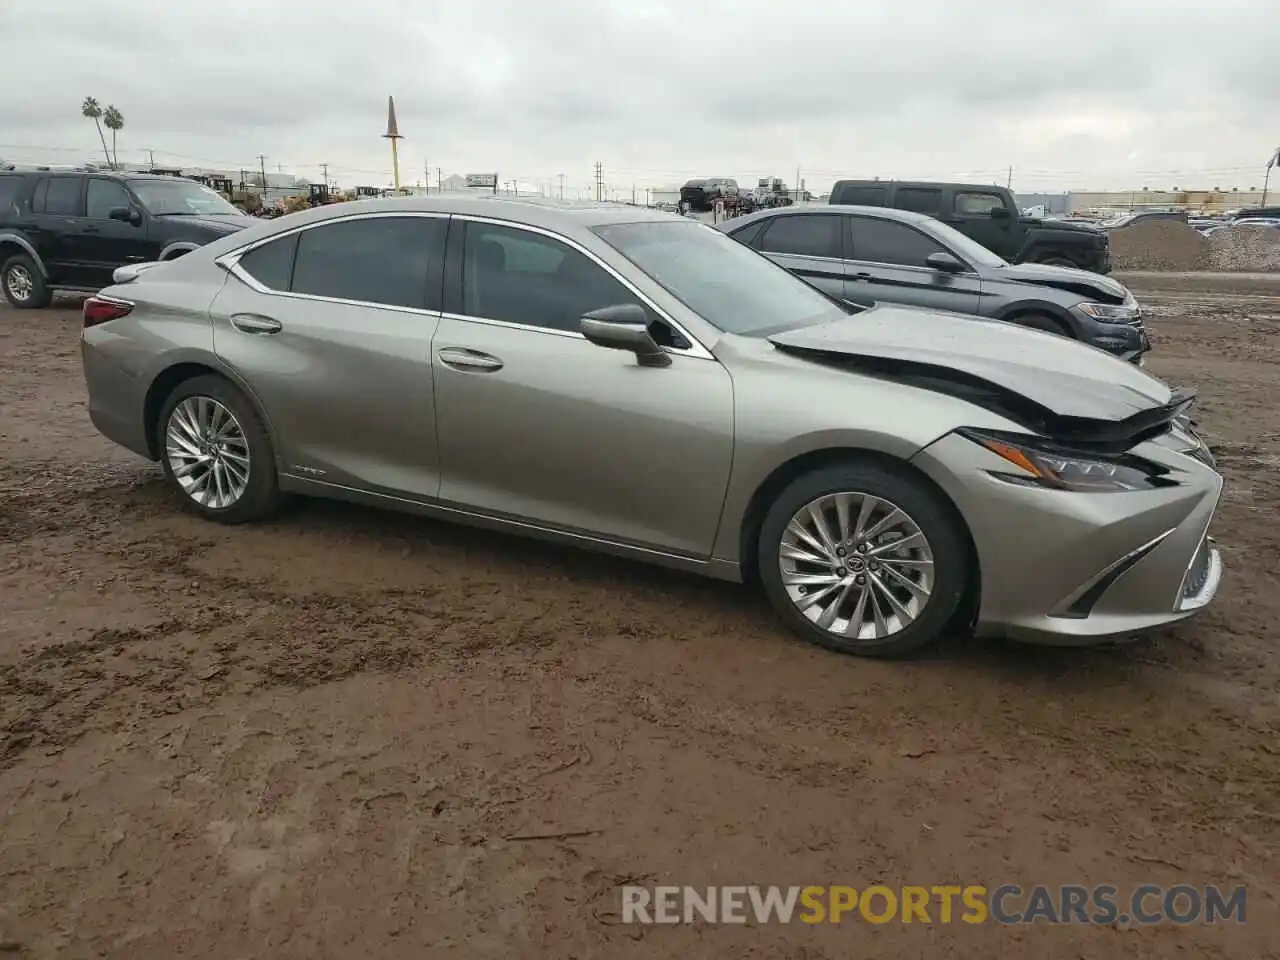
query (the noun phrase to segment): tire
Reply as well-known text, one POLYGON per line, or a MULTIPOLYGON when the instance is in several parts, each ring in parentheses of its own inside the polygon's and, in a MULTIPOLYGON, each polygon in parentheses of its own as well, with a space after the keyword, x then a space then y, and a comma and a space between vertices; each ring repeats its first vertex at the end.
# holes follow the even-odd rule
POLYGON ((853 460, 799 476, 780 493, 765 515, 759 538, 758 569, 766 594, 785 623, 806 640, 839 653, 878 658, 900 657, 920 650, 938 641, 958 610, 972 575, 967 533, 943 497, 905 469, 897 470, 876 463, 853 460), (792 533, 791 521, 802 511, 817 506, 834 538, 840 526, 836 498, 847 498, 849 534, 853 533, 863 500, 868 497, 878 501, 865 526, 875 534, 872 550, 881 550, 891 567, 878 558, 858 556, 859 544, 840 546, 850 552, 834 560, 841 565, 826 576, 839 579, 840 586, 825 593, 836 602, 808 604, 815 616, 812 620, 797 605, 812 588, 785 582, 790 574, 820 573, 824 566, 790 560, 782 552, 797 543, 811 555, 819 554, 792 533), (897 529, 901 539, 911 536, 913 560, 907 560, 880 540, 897 529), (910 526, 891 523, 877 531, 876 527, 893 507, 905 514, 910 526), (890 583, 892 597, 915 618, 905 623, 877 583, 890 583), (886 627, 900 628, 879 636, 877 617, 871 606, 873 594, 886 627), (916 583, 918 590, 907 590, 886 568, 916 583), (820 613, 833 607, 837 610, 828 624, 820 613), (923 536, 923 548, 915 538, 915 532, 923 536), (853 573, 860 560, 864 573, 853 573), (858 630, 851 630, 857 612, 858 630), (868 597, 860 608, 860 595, 868 597), (921 600, 918 589, 927 591, 921 600))
POLYGON ((1051 256, 1034 262, 1044 265, 1073 268, 1078 268, 1076 263, 1067 258, 1058 256, 1051 256))
POLYGON ((1056 318, 1045 314, 1036 314, 1032 313, 1015 317, 1011 322, 1039 331, 1055 334, 1072 339, 1076 339, 1073 333, 1068 326, 1056 318))
POLYGON ((46 307, 52 302, 52 292, 39 268, 33 259, 26 254, 19 254, 6 259, 0 269, 0 289, 3 289, 6 300, 16 309, 36 309, 46 307))
POLYGON ((277 509, 281 499, 273 449, 268 431, 257 411, 241 391, 220 376, 208 375, 191 378, 177 386, 164 403, 155 426, 159 452, 166 481, 185 506, 207 519, 231 525, 265 519, 277 509), (201 444, 200 432, 191 428, 209 423, 224 428, 223 450, 201 444), (201 410, 217 413, 210 401, 231 417, 235 427, 229 428, 216 414, 210 421, 202 417, 201 410), (209 450, 214 450, 217 469, 201 468, 197 456, 207 463, 209 450), (171 441, 171 426, 186 442, 182 445, 171 441))

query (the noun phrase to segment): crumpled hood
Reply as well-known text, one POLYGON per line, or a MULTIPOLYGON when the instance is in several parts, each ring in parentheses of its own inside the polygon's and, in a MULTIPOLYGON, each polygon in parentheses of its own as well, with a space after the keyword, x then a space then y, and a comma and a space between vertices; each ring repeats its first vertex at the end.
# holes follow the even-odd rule
POLYGON ((1174 400, 1173 391, 1161 381, 1130 364, 1100 350, 1057 335, 1043 333, 996 320, 879 305, 862 313, 770 336, 768 341, 789 352, 876 361, 896 361, 921 371, 954 371, 1015 394, 1060 417, 1119 422, 1136 414, 1165 407, 1174 400))
POLYGON ((998 275, 1004 279, 1031 284, 1048 286, 1078 293, 1084 296, 1099 296, 1108 302, 1122 303, 1131 295, 1123 284, 1104 276, 1080 269, 1039 264, 1025 263, 999 268, 998 275))

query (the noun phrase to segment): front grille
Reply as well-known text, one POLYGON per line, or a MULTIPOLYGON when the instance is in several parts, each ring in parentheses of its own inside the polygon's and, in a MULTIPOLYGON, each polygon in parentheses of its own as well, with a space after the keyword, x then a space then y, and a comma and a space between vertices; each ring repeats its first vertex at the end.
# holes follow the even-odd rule
POLYGON ((1210 542, 1207 537, 1201 543, 1193 559, 1184 581, 1182 595, 1184 599, 1189 599, 1199 594, 1206 584, 1210 568, 1210 542))

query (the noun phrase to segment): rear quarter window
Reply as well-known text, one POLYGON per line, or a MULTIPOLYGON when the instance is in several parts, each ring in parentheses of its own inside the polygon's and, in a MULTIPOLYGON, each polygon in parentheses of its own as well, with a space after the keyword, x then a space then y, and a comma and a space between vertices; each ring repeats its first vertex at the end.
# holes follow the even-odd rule
POLYGON ((26 179, 20 175, 0 175, 0 217, 16 214, 17 210, 17 203, 26 179))

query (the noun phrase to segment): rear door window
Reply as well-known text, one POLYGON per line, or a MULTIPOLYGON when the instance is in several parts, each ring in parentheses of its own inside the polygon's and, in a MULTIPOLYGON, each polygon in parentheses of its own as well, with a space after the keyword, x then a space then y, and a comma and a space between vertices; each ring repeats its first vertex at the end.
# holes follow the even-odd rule
POLYGON ((301 231, 294 261, 291 289, 294 293, 373 304, 439 310, 440 289, 428 290, 428 277, 433 264, 442 265, 447 219, 431 217, 378 217, 324 224, 301 231))
POLYGON ((84 179, 77 177, 55 177, 47 178, 42 212, 48 215, 74 217, 84 216, 84 179))
POLYGON ((894 208, 936 216, 941 212, 941 190, 936 188, 903 187, 898 189, 894 201, 894 208))
POLYGON ((883 187, 847 187, 840 192, 839 203, 849 205, 875 206, 880 207, 885 206, 887 201, 887 189, 883 187))
POLYGON ((841 217, 836 214, 794 214, 777 217, 769 224, 760 243, 760 249, 767 252, 837 259, 842 259, 841 228, 841 217))

